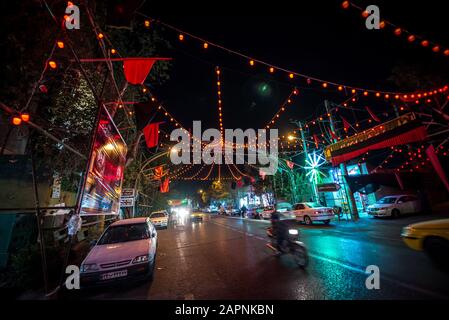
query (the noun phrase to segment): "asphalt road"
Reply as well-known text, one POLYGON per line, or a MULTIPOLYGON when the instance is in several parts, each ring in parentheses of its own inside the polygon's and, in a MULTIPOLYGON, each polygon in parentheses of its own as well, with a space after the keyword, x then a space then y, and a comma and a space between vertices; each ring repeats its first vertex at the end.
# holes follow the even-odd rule
POLYGON ((328 226, 318 224, 311 226, 300 226, 300 235, 310 251, 310 264, 306 270, 297 268, 290 257, 275 258, 271 250, 266 247, 267 240, 265 229, 269 224, 262 221, 252 221, 206 215, 203 222, 188 221, 171 225, 168 230, 158 230, 159 246, 154 280, 150 282, 132 282, 119 285, 80 292, 79 297, 92 299, 289 299, 449 299, 449 276, 435 268, 423 253, 413 251, 404 245, 399 235, 402 227, 413 222, 431 218, 419 216, 390 220, 365 219, 356 224, 347 221, 335 222, 328 226), (380 290, 368 290, 365 285, 366 275, 365 270, 368 265, 377 265, 380 270, 380 290))

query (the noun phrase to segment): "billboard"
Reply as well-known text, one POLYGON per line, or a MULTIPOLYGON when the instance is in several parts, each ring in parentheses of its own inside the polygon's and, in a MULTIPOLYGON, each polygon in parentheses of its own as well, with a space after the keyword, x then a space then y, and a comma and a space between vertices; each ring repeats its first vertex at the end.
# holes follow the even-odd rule
POLYGON ((127 146, 106 109, 101 105, 98 123, 95 134, 85 183, 82 196, 80 211, 80 215, 119 215, 121 189, 126 159, 127 150, 127 146))
POLYGON ((408 113, 399 117, 354 135, 329 146, 325 147, 324 153, 327 161, 330 161, 335 166, 360 156, 372 150, 376 150, 425 140, 427 136, 426 128, 420 122, 414 113, 408 113))

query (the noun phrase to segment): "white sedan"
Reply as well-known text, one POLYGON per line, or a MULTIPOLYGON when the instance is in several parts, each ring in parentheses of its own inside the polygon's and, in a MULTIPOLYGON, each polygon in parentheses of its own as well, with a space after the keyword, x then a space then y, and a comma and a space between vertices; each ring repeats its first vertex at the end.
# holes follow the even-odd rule
POLYGON ((152 223, 155 227, 163 228, 167 229, 168 228, 168 224, 169 216, 167 211, 165 210, 161 210, 163 211, 159 211, 151 213, 150 218, 150 219, 152 223))
POLYGON ((131 278, 151 278, 154 270, 157 245, 157 233, 149 218, 133 218, 114 222, 109 226, 81 264, 81 268, 80 279, 83 286, 106 283, 117 280, 127 280, 131 278))
POLYGON ((393 195, 391 196, 387 196, 382 198, 372 205, 368 206, 368 214, 374 217, 397 217, 403 214, 408 214, 420 212, 422 208, 420 200, 416 196, 408 195, 393 195))
POLYGON ((318 203, 308 202, 298 203, 294 205, 291 212, 294 213, 298 222, 303 222, 307 225, 311 225, 312 223, 317 221, 322 222, 325 224, 329 224, 334 217, 334 212, 332 208, 328 207, 324 207, 318 203))

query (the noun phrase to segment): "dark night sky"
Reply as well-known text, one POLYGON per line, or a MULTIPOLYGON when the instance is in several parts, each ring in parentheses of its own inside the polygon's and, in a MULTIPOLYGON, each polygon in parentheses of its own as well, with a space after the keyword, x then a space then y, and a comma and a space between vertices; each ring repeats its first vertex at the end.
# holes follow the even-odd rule
MULTIPOLYGON (((356 10, 345 11, 340 8, 341 1, 332 1, 299 2, 295 7, 282 1, 268 4, 258 3, 244 8, 234 2, 215 2, 207 7, 190 3, 176 7, 183 15, 167 15, 169 11, 147 3, 140 11, 202 38, 276 65, 315 77, 348 85, 381 90, 393 90, 397 89, 388 79, 394 66, 402 62, 413 65, 419 65, 426 69, 438 69, 441 65, 447 66, 448 58, 437 56, 429 50, 394 36, 392 30, 366 30, 364 21, 356 10), (266 15, 231 15, 236 13, 260 13, 266 15), (205 15, 189 15, 201 12, 205 15)), ((279 122, 280 134, 284 134, 293 127, 284 126, 292 119, 306 120, 324 112, 323 100, 328 99, 338 102, 345 100, 346 96, 317 88, 311 89, 304 80, 290 81, 285 73, 269 74, 265 66, 250 67, 247 60, 223 52, 216 48, 202 49, 202 43, 187 37, 181 44, 177 39, 178 33, 166 29, 163 33, 174 47, 167 54, 174 58, 170 82, 156 88, 166 107, 185 127, 190 128, 193 120, 203 120, 203 126, 218 128, 215 66, 219 65, 222 69, 223 119, 225 128, 263 128, 279 108, 293 87, 298 87, 302 92, 279 122), (256 87, 264 83, 269 85, 270 95, 262 96, 256 87)), ((426 1, 425 5, 408 1, 353 1, 363 7, 376 3, 380 8, 382 17, 400 26, 441 44, 449 46, 445 14, 441 1, 426 1)), ((384 110, 384 106, 369 105, 375 111, 384 110)))
MULTIPOLYGON (((443 62, 446 58, 434 56, 431 50, 408 44, 404 39, 399 39, 387 31, 370 31, 365 28, 364 21, 355 10, 345 11, 340 8, 340 1, 322 1, 315 4, 301 5, 295 10, 283 5, 273 8, 273 13, 286 13, 295 12, 296 16, 219 16, 215 15, 191 16, 167 16, 145 7, 141 11, 198 36, 265 61, 315 77, 350 85, 382 90, 396 89, 387 79, 393 67, 401 61, 413 64, 422 64, 427 68, 443 62)), ((187 38, 183 43, 179 43, 176 32, 167 29, 164 33, 173 45, 173 49, 168 52, 174 59, 171 80, 157 90, 168 108, 186 127, 191 127, 191 120, 202 120, 207 127, 218 126, 216 87, 214 68, 218 64, 222 69, 224 124, 227 128, 247 127, 260 128, 272 117, 293 87, 304 88, 296 102, 282 118, 284 124, 290 118, 304 119, 324 112, 322 103, 325 98, 339 102, 345 99, 344 95, 337 95, 318 89, 311 90, 304 80, 290 81, 285 73, 269 74, 264 66, 250 68, 246 59, 233 56, 213 48, 204 51, 200 42, 187 38), (261 95, 256 88, 262 83, 268 83, 271 93, 266 96, 261 95)), ((372 2, 380 6, 382 17, 441 43, 449 45, 446 29, 442 28, 445 17, 442 10, 435 6, 424 8, 417 4, 398 5, 401 1, 387 4, 372 2), (426 16, 431 14, 433 18, 427 22, 426 16)))

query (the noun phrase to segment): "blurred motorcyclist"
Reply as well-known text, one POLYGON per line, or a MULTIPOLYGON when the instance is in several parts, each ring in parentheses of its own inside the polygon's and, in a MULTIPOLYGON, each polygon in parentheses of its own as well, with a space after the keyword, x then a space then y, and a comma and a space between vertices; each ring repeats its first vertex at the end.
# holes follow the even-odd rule
POLYGON ((272 232, 274 238, 276 238, 276 242, 278 247, 278 250, 282 245, 283 241, 287 239, 288 226, 286 224, 282 219, 281 221, 281 215, 276 209, 271 215, 272 232))

